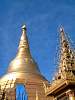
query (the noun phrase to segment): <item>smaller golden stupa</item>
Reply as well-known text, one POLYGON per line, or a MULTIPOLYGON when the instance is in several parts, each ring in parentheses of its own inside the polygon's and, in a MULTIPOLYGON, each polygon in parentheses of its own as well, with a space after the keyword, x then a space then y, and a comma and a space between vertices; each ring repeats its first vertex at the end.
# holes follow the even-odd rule
POLYGON ((51 96, 54 98, 51 100, 75 100, 75 52, 73 48, 72 48, 68 39, 65 33, 63 28, 61 26, 60 31, 60 45, 61 43, 60 48, 60 55, 59 60, 58 71, 55 76, 53 81, 52 81, 50 86, 48 87, 46 91, 46 95, 50 97, 51 96))

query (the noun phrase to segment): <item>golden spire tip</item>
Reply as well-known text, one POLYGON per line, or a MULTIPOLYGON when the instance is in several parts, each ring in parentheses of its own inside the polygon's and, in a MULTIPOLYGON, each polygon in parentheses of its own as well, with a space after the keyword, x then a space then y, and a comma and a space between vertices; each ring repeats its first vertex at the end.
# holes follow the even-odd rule
POLYGON ((59 30, 61 31, 59 32, 64 32, 64 28, 61 26, 59 30))
POLYGON ((23 24, 22 29, 25 29, 26 31, 26 25, 24 25, 23 24))

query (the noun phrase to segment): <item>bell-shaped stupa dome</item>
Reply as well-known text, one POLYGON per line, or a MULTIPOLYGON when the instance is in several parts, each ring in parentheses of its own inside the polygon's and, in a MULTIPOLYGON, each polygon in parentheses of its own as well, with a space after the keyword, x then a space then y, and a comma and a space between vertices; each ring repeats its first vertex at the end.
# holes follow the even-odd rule
POLYGON ((35 80, 39 78, 42 80, 42 79, 46 79, 41 75, 39 68, 37 64, 32 57, 30 52, 28 40, 26 33, 26 29, 27 30, 25 25, 23 25, 22 28, 22 33, 21 38, 19 44, 18 51, 16 57, 10 62, 7 73, 10 74, 11 73, 15 73, 15 76, 13 77, 18 78, 24 78, 28 80, 28 79, 33 80, 31 79, 35 79, 35 80))

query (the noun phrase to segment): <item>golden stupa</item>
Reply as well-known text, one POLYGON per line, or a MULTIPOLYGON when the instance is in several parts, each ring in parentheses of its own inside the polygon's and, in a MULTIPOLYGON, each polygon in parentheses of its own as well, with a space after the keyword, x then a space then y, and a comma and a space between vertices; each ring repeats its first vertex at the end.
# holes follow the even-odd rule
POLYGON ((58 70, 55 75, 53 79, 53 80, 50 85, 46 90, 46 95, 50 97, 51 96, 53 96, 53 99, 51 100, 75 100, 75 51, 71 45, 68 38, 67 37, 65 32, 64 31, 63 27, 61 27, 60 30, 60 53, 59 57, 60 55, 59 59, 58 70))
MULTIPOLYGON (((16 56, 11 62, 9 65, 8 72, 8 73, 12 73, 13 72, 18 73, 16 74, 20 76, 19 77, 20 78, 21 77, 28 80, 33 80, 35 77, 35 79, 40 78, 41 79, 45 79, 41 74, 37 64, 33 58, 32 57, 30 52, 28 40, 26 34, 26 28, 25 24, 22 28, 22 34, 19 45, 18 50, 18 52, 16 56)), ((18 76, 16 76, 16 78, 18 78, 18 76)))
MULTIPOLYGON (((4 89, 5 83, 6 85, 6 91, 8 91, 7 94, 10 94, 8 90, 12 90, 11 89, 13 90, 12 95, 13 93, 12 97, 13 99, 11 100, 15 100, 15 96, 16 94, 14 88, 15 88, 17 84, 23 84, 25 87, 28 94, 28 100, 35 100, 36 96, 36 90, 38 93, 38 98, 41 98, 38 100, 46 100, 43 83, 48 84, 48 82, 45 78, 41 73, 36 62, 35 61, 32 57, 30 52, 28 40, 26 33, 26 29, 27 31, 25 24, 22 28, 22 33, 19 45, 17 54, 15 58, 10 62, 8 69, 7 74, 3 76, 0 80, 1 89, 4 89), (9 84, 11 83, 11 88, 9 84), (42 98, 44 99, 41 99, 42 98)), ((8 99, 9 100, 10 100, 10 96, 8 97, 7 95, 8 99)))

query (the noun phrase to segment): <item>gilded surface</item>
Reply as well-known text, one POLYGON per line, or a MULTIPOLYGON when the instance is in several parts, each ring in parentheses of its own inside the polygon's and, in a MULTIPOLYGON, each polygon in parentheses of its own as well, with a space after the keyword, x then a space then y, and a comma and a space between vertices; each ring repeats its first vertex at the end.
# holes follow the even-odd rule
MULTIPOLYGON (((72 84, 74 87, 75 83, 75 55, 74 51, 71 47, 69 42, 66 36, 63 28, 61 26, 60 31, 60 41, 61 45, 60 48, 61 46, 60 51, 59 67, 58 71, 55 76, 53 81, 51 83, 50 88, 49 86, 46 90, 46 95, 54 95, 59 94, 62 95, 59 93, 62 93, 62 90, 67 91, 65 89, 65 87, 66 89, 69 84, 72 88, 72 84)), ((71 97, 69 98, 73 98, 75 97, 71 97)), ((65 95, 65 92, 64 93, 65 95)))
MULTIPOLYGON (((8 99, 9 100, 10 100, 11 96, 12 98, 12 100, 15 100, 15 95, 16 95, 15 91, 17 83, 18 84, 24 84, 25 87, 28 94, 28 100, 38 100, 39 97, 39 100, 47 100, 46 95, 45 97, 45 92, 43 84, 43 82, 46 84, 48 84, 48 81, 44 78, 46 77, 42 76, 37 64, 32 57, 30 52, 28 40, 26 33, 26 28, 25 24, 22 28, 22 33, 19 45, 17 54, 15 58, 10 62, 8 69, 7 74, 3 76, 0 80, 0 86, 1 86, 0 88, 2 92, 4 91, 8 99), (12 95, 10 94, 11 92, 12 89, 12 95)), ((1 91, 0 93, 1 95, 1 91)))

